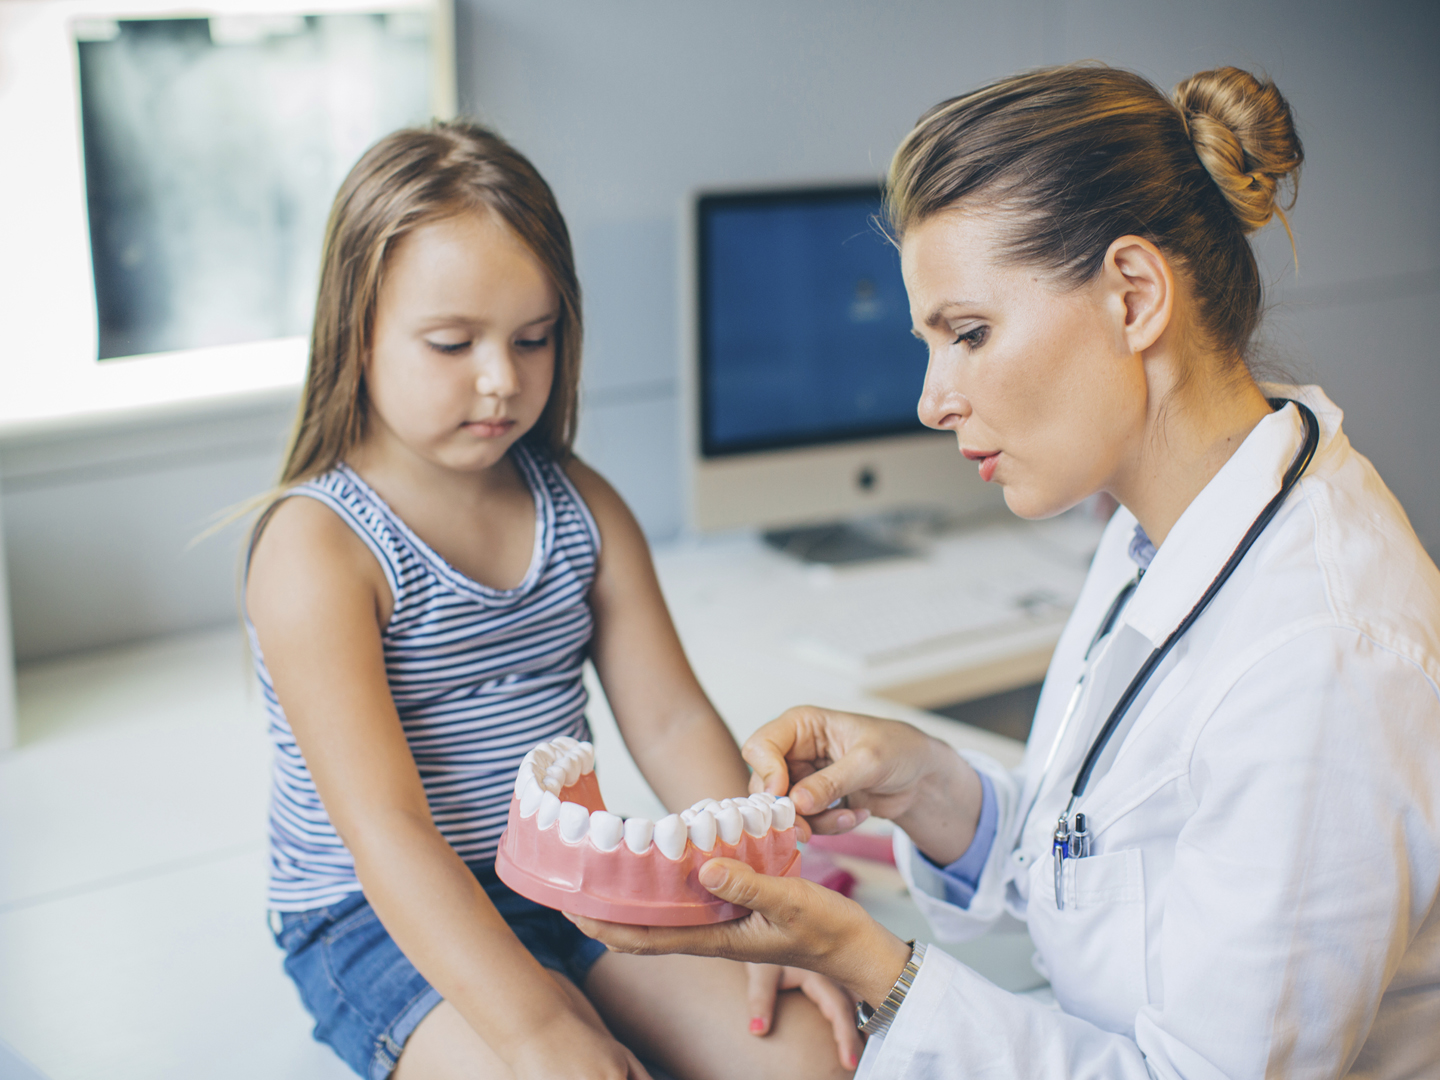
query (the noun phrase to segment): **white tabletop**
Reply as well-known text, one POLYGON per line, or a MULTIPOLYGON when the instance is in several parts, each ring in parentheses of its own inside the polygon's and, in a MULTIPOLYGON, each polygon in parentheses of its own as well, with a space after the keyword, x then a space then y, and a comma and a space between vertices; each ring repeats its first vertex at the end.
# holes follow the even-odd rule
MULTIPOLYGON (((1102 527, 1081 513, 1041 524, 1003 518, 934 539, 921 558, 840 570, 807 567, 769 548, 753 535, 736 534, 657 547, 655 561, 667 600, 691 662, 708 694, 739 741, 792 704, 813 704, 906 720, 959 749, 978 750, 1011 768, 1019 764, 1024 744, 926 711, 914 702, 936 705, 1009 689, 1039 680, 1060 632, 1064 612, 1053 612, 1029 625, 879 668, 851 667, 809 659, 799 642, 816 619, 836 618, 847 603, 888 582, 907 589, 919 582, 938 588, 1016 588, 1040 583, 1054 595, 1076 596, 1102 527)), ((666 813, 629 758, 592 670, 590 720, 607 804, 619 814, 658 817, 666 813)), ((1044 983, 1029 963, 1034 948, 1021 924, 1011 924, 975 942, 943 946, 999 985, 1019 992, 1044 983)), ((854 897, 900 937, 934 939, 894 868, 852 859, 836 858, 860 880, 854 897)), ((888 824, 872 820, 861 828, 886 832, 888 824)))

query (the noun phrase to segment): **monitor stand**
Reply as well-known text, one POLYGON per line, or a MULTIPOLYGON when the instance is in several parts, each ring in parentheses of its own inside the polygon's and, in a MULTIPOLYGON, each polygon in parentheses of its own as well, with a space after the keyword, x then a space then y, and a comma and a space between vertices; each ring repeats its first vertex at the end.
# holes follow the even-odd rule
POLYGON ((763 532, 763 538, 768 545, 805 562, 832 565, 841 565, 893 558, 913 556, 916 552, 911 548, 849 524, 838 523, 763 532))

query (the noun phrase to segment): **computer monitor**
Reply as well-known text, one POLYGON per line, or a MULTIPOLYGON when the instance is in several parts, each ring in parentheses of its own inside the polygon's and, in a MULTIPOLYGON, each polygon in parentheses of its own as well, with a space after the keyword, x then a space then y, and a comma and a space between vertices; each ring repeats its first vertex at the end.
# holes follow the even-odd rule
POLYGON ((798 527, 826 525, 884 511, 926 508, 956 515, 999 506, 998 491, 988 490, 957 450, 954 434, 924 429, 916 410, 927 363, 926 347, 914 337, 897 251, 879 223, 882 189, 873 184, 697 193, 690 201, 684 329, 685 435, 691 524, 700 531, 752 525, 775 534, 798 527))
POLYGON ((231 402, 295 392, 303 376, 325 219, 338 184, 366 146, 391 129, 453 114, 455 94, 451 0, 8 0, 0 5, 0 140, 6 163, 0 171, 0 229, 8 256, 0 262, 0 426, 12 428, 231 402))

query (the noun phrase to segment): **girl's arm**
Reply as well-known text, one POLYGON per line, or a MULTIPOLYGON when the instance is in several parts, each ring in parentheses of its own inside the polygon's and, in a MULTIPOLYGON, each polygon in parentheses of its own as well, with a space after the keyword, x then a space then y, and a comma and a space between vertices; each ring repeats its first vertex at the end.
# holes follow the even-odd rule
POLYGON ((567 995, 517 939, 472 874, 437 829, 387 685, 381 635, 394 601, 380 567, 363 543, 331 510, 307 498, 292 498, 276 509, 254 551, 245 598, 277 693, 332 823, 352 854, 366 896, 385 927, 412 963, 518 1076, 626 1076, 625 1050, 580 1019, 567 995))
MULTIPOLYGON (((709 701, 691 669, 667 609, 642 531, 622 499, 598 473, 573 458, 566 470, 595 517, 603 542, 590 601, 595 620, 592 658, 626 744, 648 783, 670 811, 678 811, 701 799, 746 795, 750 774, 732 734, 709 701)), ((831 1022, 841 1063, 853 1069, 862 1047, 850 1016, 850 1002, 832 981, 800 969, 752 965, 749 975, 750 1031, 758 1035, 768 1034, 778 989, 799 988, 831 1022)))
POLYGON ((678 811, 701 799, 746 795, 750 776, 731 733, 709 701, 689 665, 663 599, 642 531, 622 499, 599 474, 575 458, 565 468, 598 524, 603 542, 590 601, 595 620, 592 658, 626 744, 648 783, 670 811, 678 811))

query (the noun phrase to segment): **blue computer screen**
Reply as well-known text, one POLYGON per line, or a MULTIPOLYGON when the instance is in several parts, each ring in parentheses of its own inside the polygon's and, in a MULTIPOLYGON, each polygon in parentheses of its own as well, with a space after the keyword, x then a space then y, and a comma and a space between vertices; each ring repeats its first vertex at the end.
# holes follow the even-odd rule
POLYGON ((699 309, 702 446, 708 456, 919 430, 916 408, 926 367, 926 348, 914 338, 897 252, 873 221, 880 207, 880 191, 870 188, 702 198, 699 205, 699 309))

